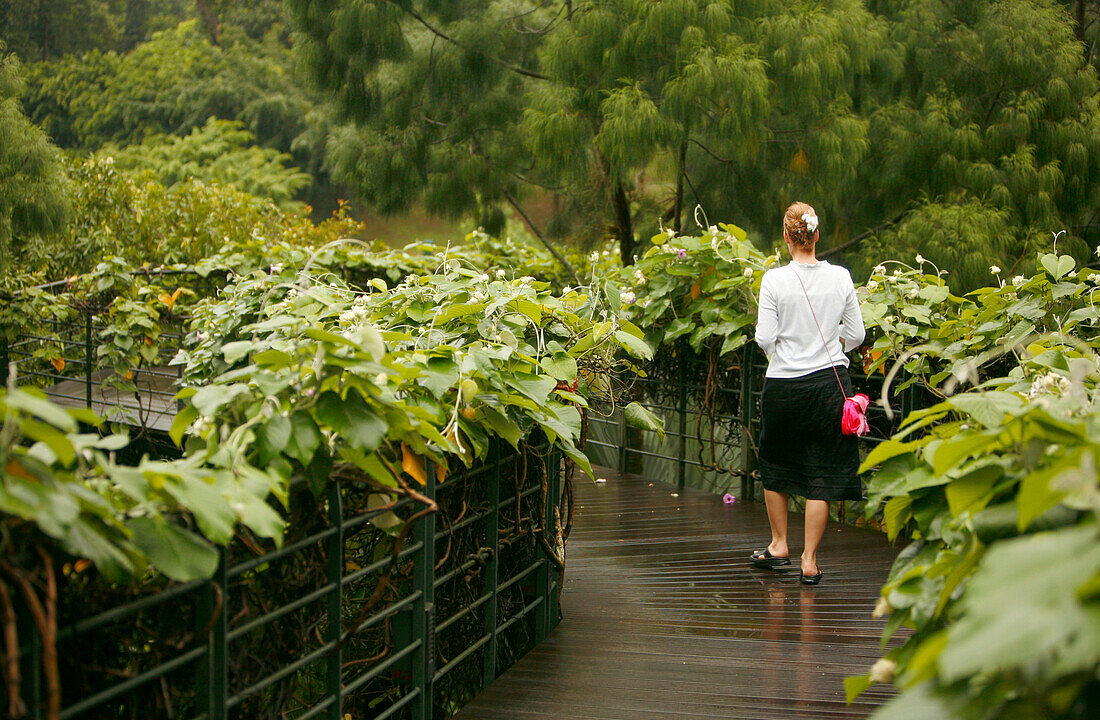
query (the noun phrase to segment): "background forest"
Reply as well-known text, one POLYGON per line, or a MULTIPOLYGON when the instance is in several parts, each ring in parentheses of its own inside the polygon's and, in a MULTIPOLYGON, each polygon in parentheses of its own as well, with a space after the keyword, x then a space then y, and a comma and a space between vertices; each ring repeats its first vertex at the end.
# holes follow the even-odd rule
POLYGON ((687 229, 734 220, 764 249, 776 244, 779 213, 795 198, 814 203, 824 219, 822 248, 864 276, 883 258, 921 255, 950 270, 952 286, 964 290, 983 284, 993 263, 1012 272, 1062 231, 1061 248, 1084 261, 1100 240, 1100 108, 1097 103, 1096 0, 832 0, 820 2, 673 0, 530 1, 186 0, 7 0, 0 5, 0 178, 0 265, 65 277, 74 258, 111 254, 110 228, 86 220, 110 211, 94 207, 78 164, 90 158, 111 159, 114 170, 170 189, 194 181, 233 188, 290 214, 373 213, 394 217, 423 212, 495 234, 535 235, 554 248, 585 250, 614 240, 626 265, 659 228, 687 229))

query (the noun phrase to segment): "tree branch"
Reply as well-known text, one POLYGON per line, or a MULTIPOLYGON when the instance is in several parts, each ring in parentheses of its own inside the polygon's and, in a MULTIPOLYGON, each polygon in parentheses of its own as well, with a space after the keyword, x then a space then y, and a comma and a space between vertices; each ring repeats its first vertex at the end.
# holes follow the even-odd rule
POLYGON ((437 37, 443 39, 460 48, 477 52, 496 64, 520 75, 536 79, 547 80, 547 76, 512 64, 502 59, 475 48, 471 48, 464 45, 435 27, 411 7, 405 7, 391 0, 386 1, 397 7, 411 16, 437 37))
POLYGON ((583 284, 575 270, 564 256, 549 242, 520 205, 510 191, 504 190, 503 194, 505 198, 515 211, 520 215, 531 231, 563 267, 578 286, 583 284))
POLYGON ((697 140, 693 138, 689 138, 689 142, 690 142, 696 145, 712 158, 724 164, 732 164, 735 160, 724 158, 713 152, 697 140))
POLYGON ((866 231, 846 242, 817 254, 819 259, 838 253, 851 247, 882 230, 895 224, 906 214, 904 212, 872 229, 866 231))

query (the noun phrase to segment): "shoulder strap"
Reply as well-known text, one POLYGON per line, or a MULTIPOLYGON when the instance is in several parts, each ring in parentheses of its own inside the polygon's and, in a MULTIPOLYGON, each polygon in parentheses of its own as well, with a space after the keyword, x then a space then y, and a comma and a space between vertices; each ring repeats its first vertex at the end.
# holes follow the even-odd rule
POLYGON ((803 290, 805 296, 812 316, 816 325, 825 350, 841 390, 842 396, 846 396, 846 391, 840 378, 835 363, 832 359, 826 340, 824 338, 822 330, 804 284, 797 270, 793 266, 791 269, 803 290))

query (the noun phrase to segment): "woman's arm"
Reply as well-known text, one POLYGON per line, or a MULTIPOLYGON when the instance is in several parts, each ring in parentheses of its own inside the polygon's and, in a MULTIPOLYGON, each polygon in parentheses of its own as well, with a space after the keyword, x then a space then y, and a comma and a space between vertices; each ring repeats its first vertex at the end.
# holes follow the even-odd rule
POLYGON ((755 341, 770 359, 774 352, 778 333, 778 312, 774 292, 769 281, 769 273, 766 273, 762 281, 758 309, 758 315, 756 327, 755 341))
POLYGON ((863 344, 866 334, 865 329, 854 286, 849 276, 848 281, 848 290, 841 322, 841 337, 845 353, 863 344))

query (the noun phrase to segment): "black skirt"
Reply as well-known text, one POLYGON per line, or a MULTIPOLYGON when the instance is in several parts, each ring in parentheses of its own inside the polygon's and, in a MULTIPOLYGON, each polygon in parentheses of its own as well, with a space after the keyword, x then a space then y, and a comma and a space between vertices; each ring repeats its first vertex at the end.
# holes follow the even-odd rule
POLYGON ((841 422, 845 397, 854 394, 846 367, 838 366, 835 374, 833 368, 827 368, 796 378, 766 378, 761 395, 761 433, 759 449, 759 467, 763 485, 765 489, 817 500, 860 500, 862 493, 858 472, 859 461, 858 438, 841 433, 841 422), (843 395, 837 380, 837 373, 844 386, 843 395))

